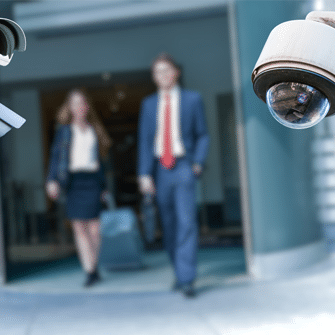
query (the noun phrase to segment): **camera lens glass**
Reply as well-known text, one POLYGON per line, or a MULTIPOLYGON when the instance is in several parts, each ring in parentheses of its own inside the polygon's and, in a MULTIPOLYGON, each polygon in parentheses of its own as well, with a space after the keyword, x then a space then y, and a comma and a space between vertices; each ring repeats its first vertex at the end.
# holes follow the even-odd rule
POLYGON ((276 120, 285 126, 295 129, 305 129, 313 126, 322 120, 328 113, 330 105, 328 100, 324 94, 312 87, 304 84, 291 82, 283 82, 273 86, 267 91, 266 100, 268 107, 271 113, 276 120))

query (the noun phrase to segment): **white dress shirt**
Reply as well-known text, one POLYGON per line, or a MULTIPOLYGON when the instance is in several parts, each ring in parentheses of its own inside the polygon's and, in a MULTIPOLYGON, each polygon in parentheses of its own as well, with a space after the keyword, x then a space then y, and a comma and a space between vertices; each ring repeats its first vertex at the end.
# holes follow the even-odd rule
MULTIPOLYGON (((163 152, 164 124, 164 120, 166 104, 166 93, 170 94, 171 112, 171 128, 172 132, 171 136, 172 144, 172 152, 175 157, 181 157, 185 155, 185 148, 181 136, 180 113, 181 91, 180 87, 176 84, 169 92, 165 92, 160 90, 158 93, 158 98, 156 132, 154 143, 154 151, 157 158, 161 157, 163 152)), ((144 193, 154 189, 154 185, 153 181, 152 176, 147 175, 139 176, 139 184, 141 192, 144 193)))
POLYGON ((176 85, 168 92, 159 91, 158 96, 158 106, 157 121, 155 141, 155 157, 161 157, 163 152, 164 125, 164 120, 166 105, 166 93, 170 94, 171 110, 171 128, 172 152, 175 157, 180 157, 185 155, 185 149, 182 140, 181 136, 180 115, 180 110, 181 92, 180 87, 176 85))
POLYGON ((71 144, 70 146, 69 169, 72 172, 95 172, 99 169, 99 165, 98 156, 96 152, 97 144, 98 139, 92 126, 88 126, 86 129, 82 129, 79 125, 73 124, 71 126, 72 131, 71 144))

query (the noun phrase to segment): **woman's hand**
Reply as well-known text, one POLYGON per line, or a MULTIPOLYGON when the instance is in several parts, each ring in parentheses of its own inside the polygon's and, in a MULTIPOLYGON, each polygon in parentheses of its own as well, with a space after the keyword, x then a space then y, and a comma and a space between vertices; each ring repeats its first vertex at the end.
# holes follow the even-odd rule
POLYGON ((106 204, 108 203, 108 199, 110 195, 109 191, 105 190, 101 193, 101 198, 100 198, 102 202, 106 203, 106 204))
POLYGON ((56 200, 59 198, 60 190, 60 186, 58 182, 56 181, 48 181, 46 185, 46 190, 47 194, 51 200, 56 200))
POLYGON ((114 197, 109 191, 106 190, 101 193, 101 201, 106 205, 108 209, 115 209, 116 207, 116 203, 114 197))

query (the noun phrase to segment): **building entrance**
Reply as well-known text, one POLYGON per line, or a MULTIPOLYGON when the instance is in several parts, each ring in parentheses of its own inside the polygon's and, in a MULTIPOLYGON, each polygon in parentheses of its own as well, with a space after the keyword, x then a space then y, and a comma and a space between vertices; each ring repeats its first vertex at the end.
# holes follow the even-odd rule
MULTIPOLYGON (((104 73, 93 76, 36 82, 27 85, 35 87, 38 92, 42 139, 42 163, 45 177, 49 162, 50 150, 55 133, 55 117, 68 92, 75 87, 85 87, 100 118, 113 140, 113 145, 106 165, 109 188, 113 194, 118 206, 132 206, 139 215, 141 197, 139 193, 136 179, 137 133, 138 120, 141 100, 156 90, 148 70, 129 73, 104 73)), ((13 178, 4 178, 9 181, 4 184, 4 219, 6 230, 7 277, 9 281, 33 271, 37 271, 46 266, 76 254, 70 224, 66 219, 61 206, 47 199, 44 192, 44 185, 38 185, 13 178), (45 204, 44 210, 34 210, 28 203, 36 191, 37 187, 42 190, 45 204)), ((219 123, 220 140, 223 144, 220 153, 224 185, 222 185, 224 200, 218 204, 199 200, 198 208, 200 231, 200 247, 211 247, 242 246, 242 238, 237 161, 237 148, 235 142, 234 114, 231 95, 217 95, 217 108, 220 116, 219 123)), ((163 248, 161 227, 158 223, 155 243, 145 245, 148 250, 159 250, 163 248)), ((199 183, 200 200, 206 198, 206 189, 199 183)), ((141 220, 139 220, 141 230, 141 220)))

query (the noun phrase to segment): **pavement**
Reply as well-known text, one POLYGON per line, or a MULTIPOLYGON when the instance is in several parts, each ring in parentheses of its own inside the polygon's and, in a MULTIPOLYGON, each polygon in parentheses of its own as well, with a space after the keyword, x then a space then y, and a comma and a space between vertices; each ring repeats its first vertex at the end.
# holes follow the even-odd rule
MULTIPOLYGON (((227 248, 223 250, 208 250, 200 251, 199 264, 199 279, 197 283, 197 297, 189 300, 179 293, 170 291, 171 281, 168 263, 153 270, 112 274, 103 273, 105 282, 93 289, 84 289, 77 283, 80 276, 80 267, 77 276, 70 272, 67 278, 68 286, 62 284, 57 290, 52 289, 60 278, 51 275, 49 271, 18 279, 0 289, 0 334, 37 335, 69 334, 74 335, 99 334, 180 335, 216 335, 220 334, 235 335, 265 335, 335 334, 335 258, 331 257, 312 267, 297 272, 288 277, 269 280, 256 280, 246 275, 243 260, 243 250, 238 248, 227 248), (155 273, 161 275, 146 285, 145 281, 155 273), (74 278, 79 289, 72 287, 74 278), (120 292, 122 282, 126 277, 125 285, 120 292), (55 277, 53 281, 49 277, 55 277)), ((149 265, 164 259, 164 253, 147 255, 149 265)), ((62 271, 59 267, 54 274, 62 271)))

